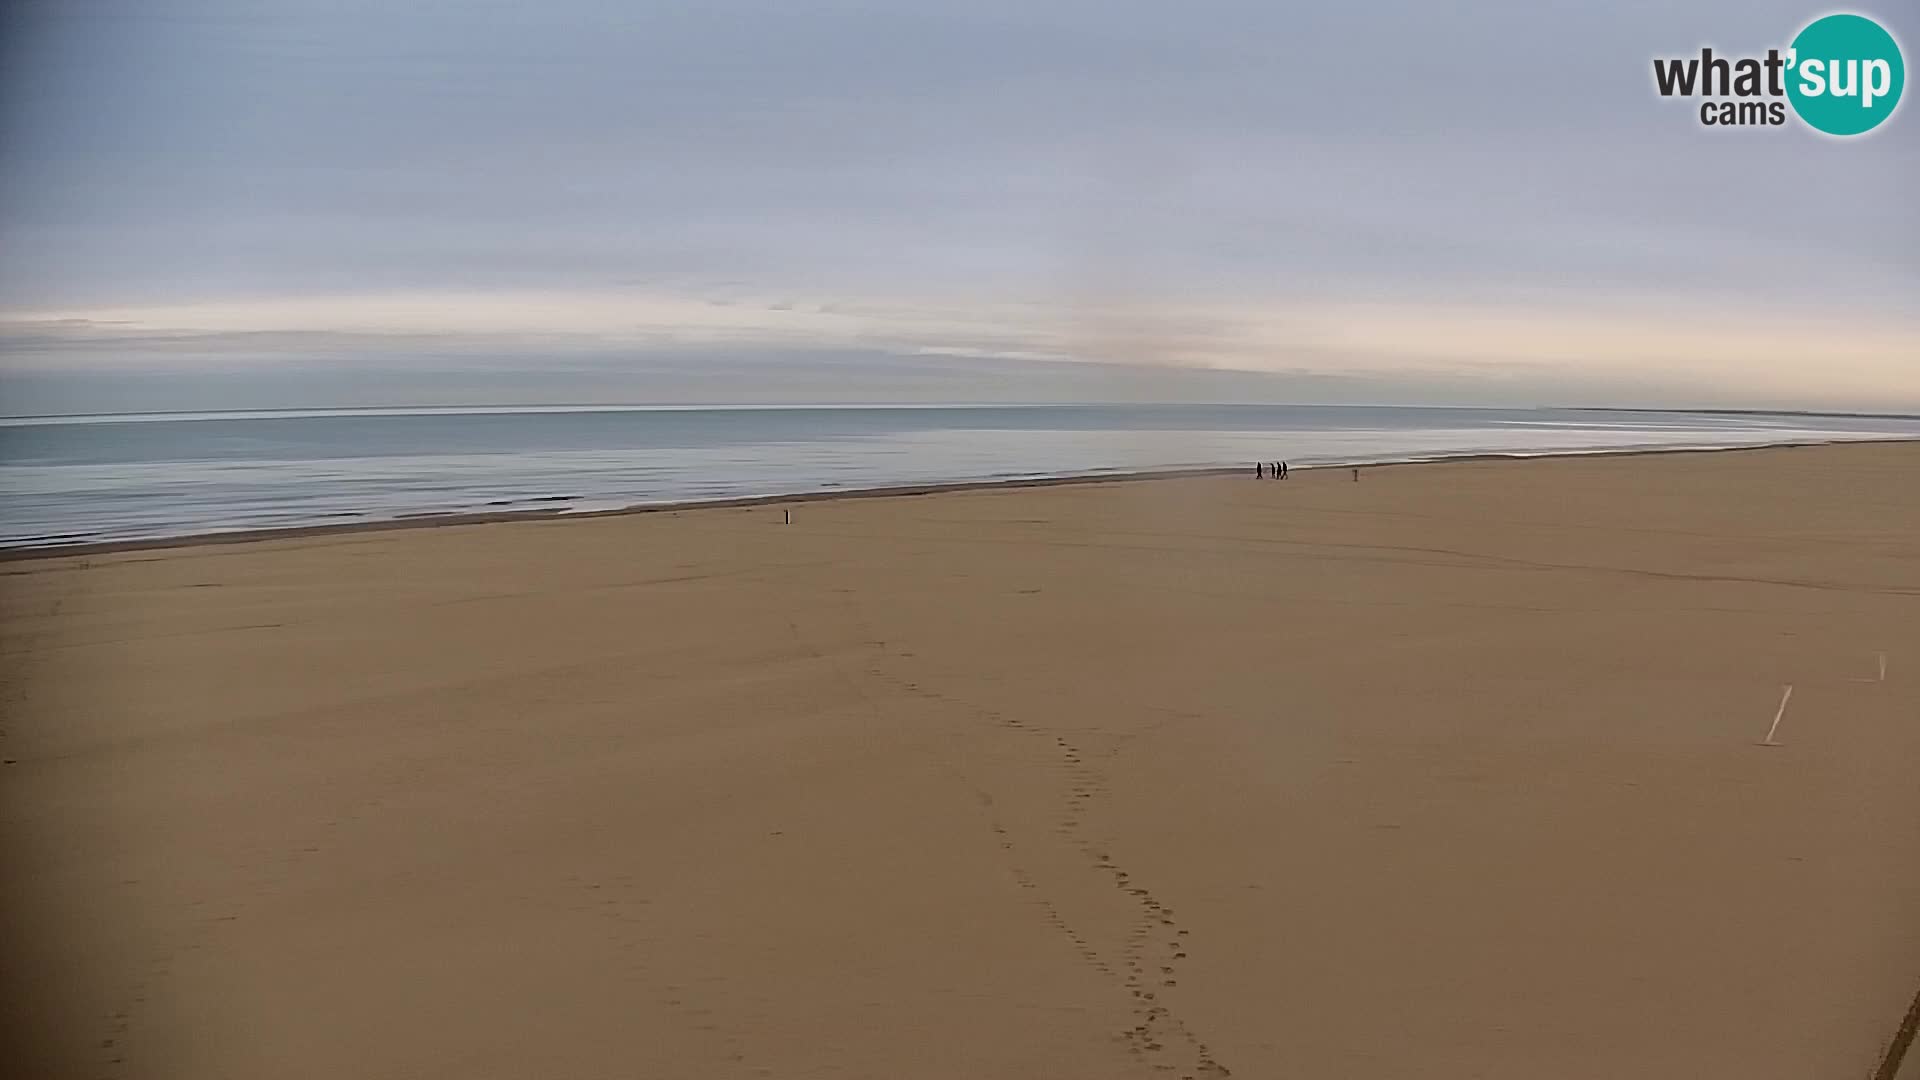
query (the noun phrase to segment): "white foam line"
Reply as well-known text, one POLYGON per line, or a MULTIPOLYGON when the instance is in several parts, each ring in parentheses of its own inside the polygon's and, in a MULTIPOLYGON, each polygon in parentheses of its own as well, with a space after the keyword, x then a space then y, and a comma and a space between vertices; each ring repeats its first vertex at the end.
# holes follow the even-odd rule
POLYGON ((1783 695, 1771 727, 1761 745, 1768 746, 1776 746, 1781 745, 1773 739, 1781 723, 1793 690, 1792 684, 1786 684, 1783 689, 1783 695))

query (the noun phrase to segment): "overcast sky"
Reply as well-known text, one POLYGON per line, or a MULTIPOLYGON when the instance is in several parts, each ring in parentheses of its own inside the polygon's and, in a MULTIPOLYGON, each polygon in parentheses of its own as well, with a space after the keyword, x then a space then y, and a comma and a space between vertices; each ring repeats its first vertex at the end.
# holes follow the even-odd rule
MULTIPOLYGON (((1911 102, 1870 137, 1834 141, 1801 128, 1702 129, 1693 105, 1653 94, 1650 59, 1699 50, 1762 55, 1824 9, 1770 0, 1316 4, 1142 0, 65 0, 8 5, 0 83, 0 411, 504 402, 1185 399, 1920 408, 1920 125, 1911 102)), ((1905 0, 1875 13, 1913 49, 1915 8, 1905 0)))

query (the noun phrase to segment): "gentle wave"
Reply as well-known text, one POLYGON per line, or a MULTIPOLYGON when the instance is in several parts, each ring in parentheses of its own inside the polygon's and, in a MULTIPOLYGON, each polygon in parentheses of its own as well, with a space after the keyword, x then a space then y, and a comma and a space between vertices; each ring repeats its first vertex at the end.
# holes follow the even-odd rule
POLYGON ((165 422, 16 425, 0 434, 0 547, 53 546, 438 515, 535 511, 554 513, 907 485, 1002 481, 1166 469, 1235 466, 1284 459, 1299 466, 1426 460, 1467 455, 1524 455, 1742 446, 1920 436, 1920 419, 1345 407, 1186 406, 1034 407, 1017 408, 574 409, 333 411, 182 417, 165 422))

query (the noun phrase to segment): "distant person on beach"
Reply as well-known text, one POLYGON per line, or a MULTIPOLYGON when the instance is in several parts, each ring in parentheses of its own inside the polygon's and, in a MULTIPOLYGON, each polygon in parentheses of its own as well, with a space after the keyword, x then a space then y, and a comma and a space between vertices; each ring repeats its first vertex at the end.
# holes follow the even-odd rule
POLYGON ((1256 478, 1264 478, 1264 464, 1256 461, 1256 478))
POLYGON ((1290 472, 1290 468, 1287 462, 1284 460, 1278 463, 1279 467, 1279 475, 1281 479, 1285 479, 1289 478, 1290 472))

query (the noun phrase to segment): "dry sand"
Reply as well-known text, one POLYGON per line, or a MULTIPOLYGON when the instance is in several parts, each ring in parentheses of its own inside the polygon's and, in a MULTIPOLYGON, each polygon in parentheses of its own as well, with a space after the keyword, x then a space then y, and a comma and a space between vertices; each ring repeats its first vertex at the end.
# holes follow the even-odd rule
POLYGON ((1255 481, 1250 475, 806 503, 784 527, 777 506, 340 535, 4 564, 6 687, 7 1021, 54 1076, 195 1078, 1194 1078, 1869 1078, 1920 983, 1920 446, 1882 445, 1547 461, 1448 463, 1255 481), (1773 748, 1759 746, 1787 683, 1795 688, 1773 748))

